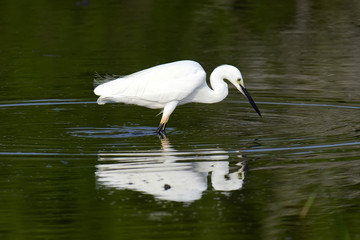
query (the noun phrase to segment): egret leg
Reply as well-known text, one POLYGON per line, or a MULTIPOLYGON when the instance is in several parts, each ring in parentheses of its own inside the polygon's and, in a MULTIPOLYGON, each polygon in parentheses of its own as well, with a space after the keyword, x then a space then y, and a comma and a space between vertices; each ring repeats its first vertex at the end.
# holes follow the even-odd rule
POLYGON ((160 123, 158 129, 157 127, 156 133, 161 137, 166 137, 166 133, 165 129, 166 127, 166 123, 160 123))
POLYGON ((159 126, 155 132, 162 135, 163 133, 165 136, 166 132, 165 133, 166 126, 170 116, 175 109, 178 103, 176 100, 165 105, 164 110, 163 108, 163 113, 159 126))

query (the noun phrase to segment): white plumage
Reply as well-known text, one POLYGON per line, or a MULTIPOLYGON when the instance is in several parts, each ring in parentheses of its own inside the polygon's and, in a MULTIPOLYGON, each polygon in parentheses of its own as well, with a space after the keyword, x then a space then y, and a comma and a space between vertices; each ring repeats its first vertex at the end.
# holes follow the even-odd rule
POLYGON ((210 82, 212 89, 207 86, 206 79, 206 73, 199 63, 189 60, 184 60, 160 65, 153 67, 101 84, 95 88, 94 93, 99 96, 97 101, 99 105, 112 102, 118 102, 138 105, 154 109, 163 109, 163 115, 156 133, 164 134, 166 125, 171 114, 178 105, 182 105, 190 102, 213 103, 223 100, 228 95, 228 87, 224 80, 228 80, 243 94, 247 97, 254 108, 261 117, 260 111, 245 88, 241 73, 236 67, 229 65, 222 65, 216 68, 212 73, 210 77, 210 82))

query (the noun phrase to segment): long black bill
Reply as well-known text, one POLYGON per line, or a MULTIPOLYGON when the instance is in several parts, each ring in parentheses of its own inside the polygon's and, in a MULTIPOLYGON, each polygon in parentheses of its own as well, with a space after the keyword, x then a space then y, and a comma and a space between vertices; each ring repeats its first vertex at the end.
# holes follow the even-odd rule
POLYGON ((252 98, 250 94, 246 89, 246 88, 240 85, 241 88, 243 92, 248 99, 248 100, 254 109, 258 114, 261 118, 262 117, 261 114, 261 113, 256 104, 252 98))

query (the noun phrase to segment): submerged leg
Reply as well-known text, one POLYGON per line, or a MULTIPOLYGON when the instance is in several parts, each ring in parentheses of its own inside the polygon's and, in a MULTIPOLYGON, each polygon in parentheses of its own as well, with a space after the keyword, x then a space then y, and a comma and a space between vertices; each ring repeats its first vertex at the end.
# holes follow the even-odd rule
POLYGON ((159 136, 159 137, 163 138, 166 137, 166 131, 165 133, 166 123, 160 123, 156 131, 156 132, 159 136))
POLYGON ((178 103, 176 100, 165 105, 163 112, 163 113, 159 126, 156 131, 157 134, 162 135, 166 135, 165 129, 170 116, 175 109, 178 103))

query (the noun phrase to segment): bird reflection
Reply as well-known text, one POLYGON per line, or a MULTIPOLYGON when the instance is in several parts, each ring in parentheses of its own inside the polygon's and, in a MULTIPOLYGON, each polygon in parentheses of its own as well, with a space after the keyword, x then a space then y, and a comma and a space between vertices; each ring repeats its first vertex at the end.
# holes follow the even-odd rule
POLYGON ((220 191, 229 191, 241 189, 244 181, 244 163, 238 162, 235 166, 235 170, 230 171, 229 160, 229 153, 225 151, 217 149, 201 149, 189 151, 177 151, 171 145, 169 139, 165 138, 160 138, 161 146, 160 150, 128 152, 103 152, 98 154, 98 159, 100 163, 97 166, 96 174, 98 183, 106 187, 121 189, 128 189, 154 195, 156 199, 184 202, 189 202, 200 199, 204 191, 211 187, 215 190, 220 191), (210 182, 207 181, 210 174, 210 182))

